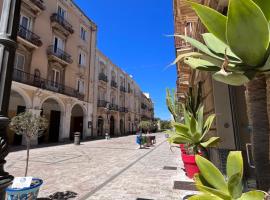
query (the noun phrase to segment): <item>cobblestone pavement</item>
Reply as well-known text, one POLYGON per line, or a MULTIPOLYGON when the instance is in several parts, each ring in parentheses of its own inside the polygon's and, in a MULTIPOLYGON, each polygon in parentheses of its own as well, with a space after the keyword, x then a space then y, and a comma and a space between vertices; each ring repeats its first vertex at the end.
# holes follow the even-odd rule
MULTIPOLYGON (((182 164, 180 157, 179 149, 175 149, 173 153, 165 140, 164 134, 157 134, 157 143, 152 147, 148 149, 139 149, 135 142, 135 136, 131 136, 116 138, 109 140, 102 140, 83 142, 79 147, 71 144, 32 149, 30 152, 29 175, 42 178, 44 181, 39 197, 46 198, 55 193, 68 191, 77 193, 76 200, 137 200, 141 199, 158 200, 179 200, 186 195, 194 193, 190 191, 176 190, 173 189, 174 181, 186 181, 190 182, 191 180, 186 178, 182 170, 182 164), (177 167, 177 170, 165 170, 163 166, 177 167)), ((11 152, 7 158, 6 170, 14 176, 21 176, 24 174, 26 150, 11 152)))

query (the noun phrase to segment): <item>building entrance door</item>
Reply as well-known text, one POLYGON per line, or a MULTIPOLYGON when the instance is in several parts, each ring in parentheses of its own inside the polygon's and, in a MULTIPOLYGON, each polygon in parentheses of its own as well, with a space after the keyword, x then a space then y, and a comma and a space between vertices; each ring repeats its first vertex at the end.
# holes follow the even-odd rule
POLYGON ((60 111, 56 111, 52 110, 50 115, 50 119, 49 136, 49 142, 51 142, 55 143, 59 141, 59 133, 60 125, 61 113, 60 111))
POLYGON ((113 116, 111 116, 110 121, 110 136, 114 136, 115 134, 115 121, 113 116))

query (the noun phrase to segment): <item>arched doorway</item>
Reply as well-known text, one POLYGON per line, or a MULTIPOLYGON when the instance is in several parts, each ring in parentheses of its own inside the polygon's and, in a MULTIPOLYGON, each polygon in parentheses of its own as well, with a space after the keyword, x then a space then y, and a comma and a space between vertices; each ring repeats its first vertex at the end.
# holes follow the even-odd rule
POLYGON ((82 107, 80 105, 76 104, 72 109, 71 113, 70 130, 70 140, 74 140, 74 134, 75 132, 79 132, 81 133, 80 137, 83 138, 83 131, 84 123, 83 125, 84 117, 84 111, 82 107))
MULTIPOLYGON (((8 113, 8 117, 11 118, 23 112, 25 112, 26 108, 26 104, 24 98, 17 92, 13 90, 11 90, 9 106, 8 113)), ((8 140, 9 144, 17 145, 21 145, 22 143, 22 136, 10 131, 8 131, 8 140)))
POLYGON ((97 136, 102 136, 103 134, 104 121, 102 117, 100 116, 98 117, 97 126, 97 136))
POLYGON ((49 122, 48 131, 44 132, 42 136, 39 139, 39 144, 42 143, 54 143, 59 142, 60 129, 61 119, 61 108, 59 104, 55 99, 50 98, 46 100, 45 100, 42 105, 41 114, 45 116, 48 120, 49 122))
POLYGON ((111 116, 110 119, 110 136, 114 136, 115 134, 115 121, 113 116, 111 116))
POLYGON ((120 131, 121 135, 124 135, 124 123, 122 118, 120 121, 120 131))

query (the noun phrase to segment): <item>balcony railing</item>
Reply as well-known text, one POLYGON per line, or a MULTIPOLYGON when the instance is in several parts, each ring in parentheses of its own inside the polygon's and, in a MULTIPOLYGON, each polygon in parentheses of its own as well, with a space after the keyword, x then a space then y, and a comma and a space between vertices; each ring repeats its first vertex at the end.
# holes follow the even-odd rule
POLYGON ((70 57, 72 56, 62 50, 52 45, 53 46, 49 46, 47 50, 47 54, 50 55, 56 56, 58 58, 70 64, 73 62, 72 58, 70 57))
POLYGON ((111 86, 115 88, 117 88, 118 87, 117 82, 116 82, 112 80, 111 82, 111 86))
POLYGON ((126 90, 124 86, 120 86, 120 91, 122 92, 126 92, 126 90))
POLYGON ((51 22, 55 22, 59 24, 70 33, 73 34, 74 32, 72 25, 63 17, 57 13, 55 13, 50 17, 51 21, 51 22))
POLYGON ((98 105, 97 106, 99 107, 106 108, 108 103, 107 101, 103 100, 98 100, 98 105))
POLYGON ((56 82, 50 80, 44 79, 35 75, 16 69, 14 69, 13 76, 13 80, 15 81, 29 85, 43 89, 45 89, 51 91, 56 92, 83 100, 84 98, 84 94, 79 93, 79 91, 75 89, 56 82))
POLYGON ((45 10, 46 6, 45 8, 44 1, 42 0, 30 0, 32 3, 36 5, 39 9, 44 10, 45 10))
POLYGON ((42 42, 40 37, 26 28, 22 26, 19 27, 18 35, 22 38, 35 45, 36 46, 40 47, 41 45, 42 47, 42 42))
POLYGON ((111 103, 110 106, 110 110, 114 111, 118 111, 118 105, 114 104, 111 103))
POLYGON ((122 107, 120 107, 119 110, 119 112, 127 113, 128 112, 128 108, 122 107))
POLYGON ((100 73, 99 76, 99 80, 106 82, 108 82, 108 78, 107 77, 104 73, 100 73))

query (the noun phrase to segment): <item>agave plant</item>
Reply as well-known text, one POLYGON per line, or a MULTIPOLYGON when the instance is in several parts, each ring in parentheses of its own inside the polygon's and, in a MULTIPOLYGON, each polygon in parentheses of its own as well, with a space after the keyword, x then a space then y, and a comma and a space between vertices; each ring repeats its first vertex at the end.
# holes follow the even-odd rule
POLYGON ((190 197, 189 200, 264 200, 267 194, 262 191, 251 191, 243 194, 243 187, 242 183, 243 175, 243 160, 241 152, 237 151, 232 151, 229 155, 227 159, 227 166, 226 170, 227 175, 225 178, 222 174, 211 162, 204 158, 196 154, 196 163, 200 169, 200 173, 194 176, 196 187, 203 193, 190 197))
POLYGON ((245 84, 247 89, 247 103, 249 107, 250 113, 249 117, 253 131, 252 137, 254 161, 256 166, 257 185, 259 189, 268 190, 270 187, 270 170, 268 170, 270 166, 269 153, 269 123, 267 114, 265 110, 267 106, 265 73, 270 72, 270 30, 269 26, 270 18, 270 0, 229 0, 228 12, 226 16, 206 6, 191 2, 189 2, 209 32, 202 35, 205 44, 194 39, 183 35, 176 35, 188 42, 199 51, 180 55, 174 62, 182 61, 190 66, 194 69, 211 72, 215 80, 231 85, 241 85, 245 84))
POLYGON ((193 154, 197 154, 200 150, 204 150, 205 148, 210 147, 216 146, 220 139, 219 137, 215 137, 207 138, 207 135, 210 129, 215 118, 214 114, 209 116, 206 121, 204 121, 203 116, 203 106, 201 106, 198 111, 196 115, 198 117, 195 117, 187 111, 184 108, 184 124, 180 123, 173 123, 173 124, 175 131, 167 131, 167 133, 171 136, 168 138, 168 142, 172 144, 187 144, 192 151, 193 154))
POLYGON ((175 122, 179 122, 181 121, 182 107, 181 103, 177 100, 176 93, 173 89, 172 92, 168 89, 166 91, 166 102, 168 109, 169 110, 173 117, 175 122))
POLYGON ((202 105, 202 90, 201 83, 197 84, 199 85, 194 85, 193 87, 189 87, 189 89, 188 93, 185 94, 185 107, 189 113, 191 113, 195 118, 199 109, 202 105))

